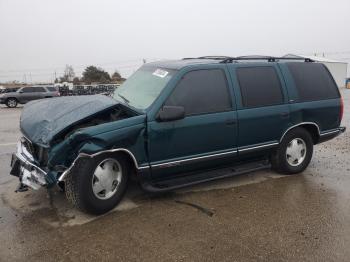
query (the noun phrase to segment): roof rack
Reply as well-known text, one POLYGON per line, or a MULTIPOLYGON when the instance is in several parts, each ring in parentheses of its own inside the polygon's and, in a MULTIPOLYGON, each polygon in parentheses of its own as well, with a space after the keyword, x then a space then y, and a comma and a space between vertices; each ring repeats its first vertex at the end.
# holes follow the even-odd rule
POLYGON ((309 58, 295 57, 278 57, 268 56, 255 55, 251 56, 241 56, 237 57, 223 56, 205 56, 194 58, 184 58, 184 60, 193 59, 206 59, 221 60, 220 63, 230 63, 238 61, 243 61, 262 60, 266 60, 269 62, 275 62, 281 60, 297 60, 307 62, 315 62, 315 61, 309 58))
POLYGON ((218 60, 222 60, 227 59, 232 57, 226 56, 200 56, 202 57, 190 58, 183 58, 183 60, 198 59, 209 59, 218 60))
POLYGON ((235 61, 242 61, 260 60, 266 60, 269 62, 275 62, 281 60, 300 60, 306 62, 313 62, 315 61, 309 58, 302 58, 286 57, 282 57, 264 56, 240 56, 238 57, 228 57, 228 58, 221 61, 220 63, 231 63, 235 61))

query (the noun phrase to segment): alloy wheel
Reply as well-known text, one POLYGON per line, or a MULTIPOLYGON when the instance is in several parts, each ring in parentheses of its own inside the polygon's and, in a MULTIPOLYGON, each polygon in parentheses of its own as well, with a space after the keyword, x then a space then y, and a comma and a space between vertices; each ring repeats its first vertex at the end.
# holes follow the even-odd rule
POLYGON ((104 160, 98 164, 94 172, 92 179, 92 187, 94 195, 101 200, 105 200, 109 199, 114 196, 117 191, 121 181, 122 177, 122 171, 121 164, 115 159, 109 158, 104 160))
POLYGON ((300 138, 295 138, 288 143, 286 151, 286 158, 289 165, 294 166, 298 166, 305 160, 307 148, 306 144, 304 140, 300 138))

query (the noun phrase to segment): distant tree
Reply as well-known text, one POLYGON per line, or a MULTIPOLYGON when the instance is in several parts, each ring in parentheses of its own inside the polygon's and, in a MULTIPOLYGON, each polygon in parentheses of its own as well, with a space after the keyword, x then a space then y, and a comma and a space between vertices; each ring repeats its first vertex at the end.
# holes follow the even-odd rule
POLYGON ((111 78, 109 74, 101 68, 98 68, 94 66, 89 66, 84 70, 83 75, 83 80, 85 83, 98 82, 106 83, 110 82, 111 78))
POLYGON ((73 84, 75 85, 79 85, 80 84, 80 80, 79 77, 74 77, 73 80, 73 84))
POLYGON ((97 82, 104 84, 108 83, 111 81, 107 79, 105 75, 102 75, 99 81, 97 82))
POLYGON ((60 77, 59 78, 59 83, 68 82, 68 79, 64 76, 60 77))
POLYGON ((66 65, 64 72, 64 77, 68 80, 66 81, 71 82, 75 76, 75 73, 73 67, 70 65, 66 65))
POLYGON ((60 83, 65 82, 72 82, 73 79, 75 75, 73 67, 70 65, 66 65, 63 76, 60 77, 59 80, 60 83))
POLYGON ((55 83, 59 83, 59 79, 57 77, 54 82, 55 83))
POLYGON ((122 78, 121 74, 117 71, 115 71, 112 75, 112 81, 120 81, 122 78))

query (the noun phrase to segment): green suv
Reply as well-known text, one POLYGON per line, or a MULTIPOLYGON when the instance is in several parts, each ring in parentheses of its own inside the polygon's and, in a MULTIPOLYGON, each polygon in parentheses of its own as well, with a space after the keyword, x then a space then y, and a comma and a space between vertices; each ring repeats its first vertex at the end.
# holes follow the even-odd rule
POLYGON ((120 202, 126 190, 129 178, 134 177, 146 191, 161 192, 195 184, 267 168, 286 174, 300 173, 307 167, 312 157, 314 145, 333 138, 346 130, 340 126, 343 112, 342 99, 334 80, 326 67, 313 61, 271 57, 201 57, 150 63, 143 66, 115 91, 113 98, 102 96, 63 97, 30 102, 24 107, 19 125, 23 136, 11 161, 11 174, 19 177, 20 183, 18 191, 23 191, 30 187, 35 189, 57 185, 65 190, 67 198, 77 207, 89 213, 100 214, 112 209, 120 202))

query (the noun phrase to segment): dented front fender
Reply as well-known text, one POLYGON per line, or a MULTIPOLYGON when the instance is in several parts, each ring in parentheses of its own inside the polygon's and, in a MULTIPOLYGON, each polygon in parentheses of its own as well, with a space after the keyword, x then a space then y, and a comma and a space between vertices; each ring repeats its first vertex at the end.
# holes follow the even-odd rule
MULTIPOLYGON (((133 157, 136 167, 149 164, 145 148, 145 136, 146 116, 142 115, 113 123, 109 123, 83 129, 73 134, 67 139, 56 145, 49 151, 48 166, 52 169, 63 169, 68 170, 77 158, 83 156, 93 156, 102 152, 107 152, 124 151, 129 153, 133 157)), ((57 179, 61 176, 62 172, 58 172, 57 179)))

